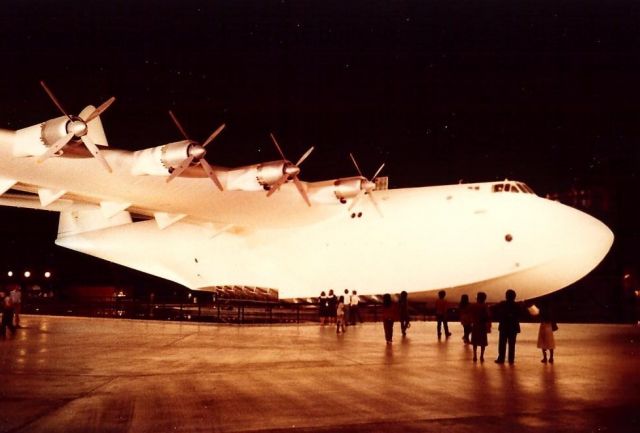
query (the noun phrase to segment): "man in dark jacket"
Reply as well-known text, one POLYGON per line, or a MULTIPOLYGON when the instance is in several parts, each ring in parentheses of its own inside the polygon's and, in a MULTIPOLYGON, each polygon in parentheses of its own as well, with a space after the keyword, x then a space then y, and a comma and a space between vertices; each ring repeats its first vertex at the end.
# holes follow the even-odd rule
POLYGON ((506 300, 501 302, 496 309, 496 313, 499 320, 499 332, 498 357, 495 362, 501 364, 505 362, 505 354, 508 344, 508 362, 513 365, 515 358, 515 347, 517 334, 520 333, 520 321, 521 307, 515 302, 516 296, 516 291, 509 289, 505 293, 506 300))

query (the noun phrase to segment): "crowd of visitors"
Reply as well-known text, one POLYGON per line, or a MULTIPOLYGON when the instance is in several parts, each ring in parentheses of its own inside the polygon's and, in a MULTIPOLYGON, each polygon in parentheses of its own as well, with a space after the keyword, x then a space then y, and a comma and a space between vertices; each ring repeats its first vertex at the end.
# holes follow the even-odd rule
MULTIPOLYGON (((521 332, 520 321, 523 317, 539 315, 540 323, 537 346, 542 350, 542 363, 553 363, 555 346, 554 333, 558 327, 551 314, 550 308, 545 304, 540 310, 536 307, 526 309, 524 303, 516 301, 516 292, 510 288, 505 294, 505 299, 490 309, 487 303, 487 295, 483 292, 477 292, 475 303, 471 303, 467 294, 463 294, 458 305, 458 317, 463 329, 462 341, 473 346, 473 362, 484 362, 485 349, 488 345, 488 336, 492 331, 492 322, 498 323, 498 355, 494 363, 501 364, 507 362, 512 365, 515 361, 517 335, 521 332)), ((348 325, 355 325, 357 321, 362 322, 359 311, 359 298, 356 291, 345 290, 343 295, 337 297, 332 289, 328 293, 322 292, 319 298, 320 324, 336 324, 336 333, 345 333, 348 325)), ((386 344, 393 344, 394 323, 399 320, 401 333, 404 338, 410 326, 410 317, 407 291, 402 291, 398 298, 398 302, 394 303, 391 294, 384 294, 382 298, 381 313, 386 344)), ((452 334, 449 329, 448 317, 450 306, 446 299, 446 290, 440 290, 434 305, 437 337, 440 341, 443 335, 447 340, 452 334)))

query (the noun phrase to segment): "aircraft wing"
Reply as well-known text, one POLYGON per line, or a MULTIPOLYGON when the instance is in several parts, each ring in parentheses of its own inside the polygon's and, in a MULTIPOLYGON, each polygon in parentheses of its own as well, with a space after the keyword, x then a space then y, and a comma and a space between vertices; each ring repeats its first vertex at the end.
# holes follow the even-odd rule
MULTIPOLYGON (((300 196, 297 186, 293 182, 283 183, 278 191, 268 197, 265 190, 260 187, 253 190, 219 190, 206 174, 199 170, 185 171, 184 175, 167 182, 167 175, 142 175, 137 172, 139 155, 134 152, 102 148, 101 153, 114 172, 103 170, 99 161, 86 155, 55 156, 39 163, 37 156, 16 156, 15 147, 25 138, 10 131, 1 131, 0 136, 0 194, 0 205, 55 211, 100 209, 107 218, 124 210, 140 218, 154 218, 162 229, 178 221, 202 224, 231 225, 252 228, 288 228, 310 224, 344 214, 346 210, 335 199, 309 206, 300 196)), ((238 177, 243 171, 215 168, 218 176, 225 182, 238 182, 238 177)), ((247 178, 255 183, 255 176, 251 180, 251 171, 254 167, 245 168, 247 178)), ((310 184, 300 182, 306 190, 310 184)))

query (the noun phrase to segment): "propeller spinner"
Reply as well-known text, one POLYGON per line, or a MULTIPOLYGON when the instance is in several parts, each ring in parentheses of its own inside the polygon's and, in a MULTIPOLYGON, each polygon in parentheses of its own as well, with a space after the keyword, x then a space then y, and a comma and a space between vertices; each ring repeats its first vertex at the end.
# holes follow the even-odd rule
POLYGON ((67 117, 69 121, 66 126, 67 134, 55 141, 44 154, 39 157, 38 162, 41 163, 58 152, 74 139, 79 139, 96 159, 104 166, 107 171, 112 172, 111 168, 104 157, 100 152, 98 148, 88 135, 89 130, 88 124, 102 113, 115 101, 115 97, 110 98, 92 112, 88 113, 82 113, 78 116, 69 115, 58 100, 53 93, 47 86, 43 80, 39 82, 49 97, 63 115, 67 117))
POLYGON ((373 193, 376 187, 375 180, 383 168, 385 163, 381 165, 370 180, 363 176, 362 172, 359 167, 354 156, 350 152, 350 157, 358 173, 362 179, 360 186, 360 192, 354 197, 349 209, 350 210, 354 207, 360 198, 363 193, 369 196, 369 197, 379 213, 381 213, 376 200, 373 193))
POLYGON ((281 185, 292 179, 299 192, 309 207, 311 204, 305 189, 298 177, 300 170, 299 166, 311 153, 315 149, 312 145, 299 159, 295 164, 291 163, 285 156, 272 132, 270 136, 275 146, 282 158, 283 164, 283 174, 278 180, 271 185, 266 197, 269 197, 279 189, 281 185))
POLYGON ((169 182, 179 175, 190 166, 193 165, 199 164, 207 175, 214 183, 220 191, 223 191, 223 187, 210 164, 204 159, 206 152, 205 147, 212 142, 221 131, 225 128, 225 124, 220 125, 202 144, 197 143, 189 138, 184 129, 172 111, 168 111, 174 123, 185 139, 190 144, 187 150, 188 157, 179 164, 171 173, 165 182, 169 182))

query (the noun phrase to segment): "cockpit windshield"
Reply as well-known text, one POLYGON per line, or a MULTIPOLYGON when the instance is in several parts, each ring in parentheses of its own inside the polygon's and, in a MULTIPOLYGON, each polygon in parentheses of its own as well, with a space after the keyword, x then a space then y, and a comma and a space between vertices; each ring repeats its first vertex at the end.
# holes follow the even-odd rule
POLYGON ((528 194, 535 194, 533 190, 525 184, 521 182, 509 181, 503 181, 505 182, 496 183, 492 185, 492 192, 496 193, 499 192, 523 193, 528 194))

